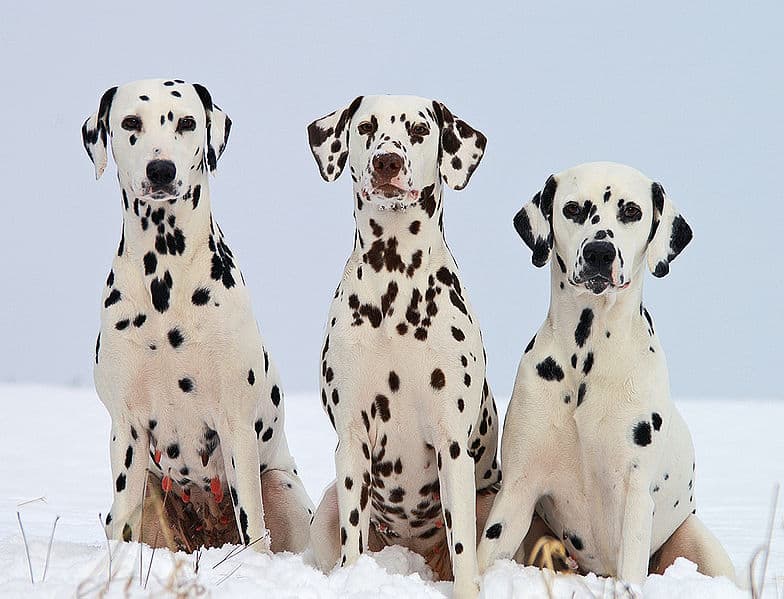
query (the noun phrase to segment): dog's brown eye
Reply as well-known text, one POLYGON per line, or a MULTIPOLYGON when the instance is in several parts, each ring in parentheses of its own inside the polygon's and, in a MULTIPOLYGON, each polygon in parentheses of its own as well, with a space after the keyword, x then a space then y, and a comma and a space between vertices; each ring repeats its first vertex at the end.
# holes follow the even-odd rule
POLYGON ((427 125, 422 123, 414 125, 411 130, 412 133, 419 136, 424 136, 429 134, 429 129, 427 125))
POLYGON ((580 212, 580 207, 577 202, 571 201, 566 204, 563 209, 563 213, 566 217, 571 218, 577 216, 580 212))
POLYGON ((371 133, 373 129, 373 125, 370 122, 366 121, 361 123, 358 126, 358 130, 359 134, 363 135, 371 133))
POLYGON ((179 119, 177 127, 177 132, 191 131, 195 130, 196 126, 196 122, 194 118, 190 116, 186 116, 179 119))
POLYGON ((141 119, 136 116, 126 116, 121 123, 122 128, 126 130, 133 131, 140 131, 142 127, 141 119))
POLYGON ((642 216, 642 211, 636 204, 632 203, 626 203, 622 211, 622 215, 625 222, 636 221, 640 220, 642 216))

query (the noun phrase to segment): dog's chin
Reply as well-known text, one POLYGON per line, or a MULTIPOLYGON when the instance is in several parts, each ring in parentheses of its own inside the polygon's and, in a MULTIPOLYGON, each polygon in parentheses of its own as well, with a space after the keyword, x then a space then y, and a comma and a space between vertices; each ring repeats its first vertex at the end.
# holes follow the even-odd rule
POLYGON ((383 185, 366 189, 363 193, 364 199, 379 210, 391 210, 393 211, 404 210, 416 204, 419 199, 419 192, 416 190, 406 190, 390 184, 383 185))

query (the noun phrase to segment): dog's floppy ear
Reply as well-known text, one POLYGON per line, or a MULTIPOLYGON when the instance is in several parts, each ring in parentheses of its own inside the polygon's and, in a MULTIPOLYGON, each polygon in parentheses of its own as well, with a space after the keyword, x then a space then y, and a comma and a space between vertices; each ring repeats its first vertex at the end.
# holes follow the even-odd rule
POLYGON ((516 230, 525 243, 532 251, 532 261, 535 266, 542 267, 549 261, 553 244, 552 221, 552 214, 553 202, 557 187, 557 180, 553 174, 547 180, 543 189, 534 196, 532 200, 525 204, 515 216, 513 222, 516 230))
POLYGON ((655 276, 661 278, 668 274, 670 268, 669 264, 674 260, 692 239, 692 229, 665 193, 663 187, 658 183, 654 182, 651 187, 653 210, 653 217, 647 252, 648 267, 655 276))
POLYGON ((345 108, 329 114, 313 122, 307 127, 308 139, 311 151, 318 165, 321 176, 326 182, 331 182, 338 178, 344 169, 349 153, 348 142, 351 120, 362 102, 363 96, 358 96, 345 108))
POLYGON ((214 173, 216 169, 218 160, 221 156, 226 146, 232 125, 231 119, 217 105, 213 103, 210 92, 202 85, 197 83, 192 85, 200 98, 204 107, 206 118, 207 140, 206 162, 209 168, 210 172, 214 173))
POLYGON ((471 176, 483 157, 487 140, 484 134, 472 127, 462 120, 454 116, 444 104, 433 100, 433 109, 440 129, 439 152, 439 172, 444 182, 454 190, 461 190, 467 185, 471 176))
POLYGON ((82 127, 82 138, 85 149, 95 167, 96 180, 100 178, 104 171, 107 163, 107 149, 109 129, 109 115, 113 99, 117 90, 116 86, 107 90, 101 97, 98 110, 85 120, 82 127))

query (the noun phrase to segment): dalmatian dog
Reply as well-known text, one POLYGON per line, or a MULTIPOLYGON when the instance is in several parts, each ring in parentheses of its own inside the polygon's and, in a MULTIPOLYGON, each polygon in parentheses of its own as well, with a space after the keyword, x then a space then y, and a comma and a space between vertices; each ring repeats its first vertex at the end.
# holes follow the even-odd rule
POLYGON ((441 578, 455 578, 455 597, 474 597, 478 591, 476 548, 477 502, 489 508, 492 487, 501 478, 496 459, 498 416, 485 376, 485 356, 480 329, 443 234, 442 182, 457 190, 465 187, 484 154, 486 136, 456 117, 441 102, 406 96, 357 97, 349 106, 313 122, 308 129, 310 146, 324 180, 334 181, 348 163, 353 183, 355 227, 354 247, 331 305, 321 359, 321 401, 339 437, 335 456, 337 481, 326 491, 311 526, 311 541, 318 566, 324 570, 353 563, 367 548, 376 551, 389 544, 403 545, 425 556, 441 578))
POLYGON ((734 577, 734 569, 723 547, 696 516, 694 450, 687 426, 671 401, 665 358, 649 312, 641 300, 645 262, 656 277, 666 276, 672 262, 692 239, 692 230, 661 187, 633 168, 613 163, 590 163, 571 168, 549 178, 542 189, 514 218, 515 229, 533 252, 533 264, 540 267, 551 261, 551 304, 546 320, 524 351, 504 427, 501 453, 504 482, 486 522, 477 554, 482 572, 498 558, 512 557, 526 534, 534 509, 564 544, 581 569, 639 584, 651 572, 661 572, 679 556, 688 557, 705 575, 734 577))
POLYGON ((111 143, 121 189, 122 235, 103 294, 100 332, 96 343, 94 378, 98 395, 112 417, 110 449, 114 502, 106 518, 106 532, 111 539, 140 540, 142 528, 142 506, 149 469, 166 495, 166 501, 190 513, 216 514, 221 505, 229 505, 223 518, 236 525, 237 540, 261 550, 302 550, 307 544, 312 505, 297 474, 284 432, 283 396, 279 376, 265 348, 251 310, 250 297, 237 262, 211 212, 207 171, 214 171, 228 139, 231 122, 202 85, 162 79, 138 81, 105 91, 97 111, 85 121, 82 131, 84 144, 99 179, 107 163, 107 146, 111 143))

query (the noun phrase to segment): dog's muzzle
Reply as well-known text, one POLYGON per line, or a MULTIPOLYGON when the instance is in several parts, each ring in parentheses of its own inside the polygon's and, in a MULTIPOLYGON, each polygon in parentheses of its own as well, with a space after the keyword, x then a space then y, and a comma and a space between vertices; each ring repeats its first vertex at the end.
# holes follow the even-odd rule
POLYGON ((587 289, 595 294, 600 294, 613 284, 613 268, 617 253, 615 246, 611 243, 606 241, 593 241, 586 244, 582 249, 583 269, 574 277, 574 283, 578 285, 584 285, 587 289))
POLYGON ((410 188, 410 181, 405 181, 405 162, 402 156, 393 152, 387 152, 374 155, 369 166, 370 180, 363 193, 367 201, 372 199, 378 210, 403 210, 415 204, 419 198, 419 192, 410 188))
POLYGON ((164 199, 178 195, 174 181, 176 174, 176 166, 171 160, 160 160, 156 159, 151 161, 147 164, 146 171, 147 179, 143 184, 144 194, 153 199, 164 199))

